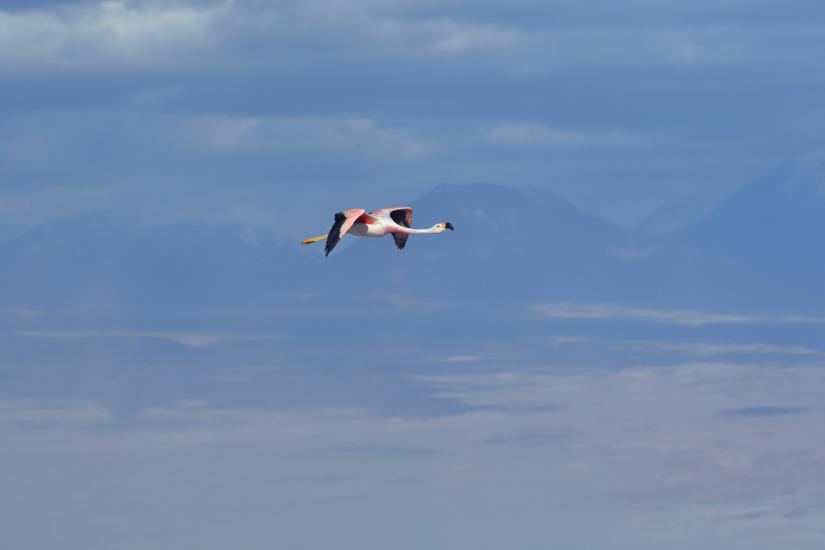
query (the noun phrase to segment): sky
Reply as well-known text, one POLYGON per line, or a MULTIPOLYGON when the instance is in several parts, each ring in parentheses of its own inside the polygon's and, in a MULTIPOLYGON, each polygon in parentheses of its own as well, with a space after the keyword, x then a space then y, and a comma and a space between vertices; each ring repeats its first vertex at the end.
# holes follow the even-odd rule
POLYGON ((112 0, 104 2, 4 2, 0 12, 0 190, 6 233, 67 214, 105 209, 153 220, 208 217, 239 221, 294 238, 302 233, 305 212, 409 202, 437 184, 478 182, 547 188, 623 226, 639 223, 661 206, 679 204, 694 218, 735 189, 787 159, 819 150, 825 126, 821 102, 825 73, 820 60, 825 44, 825 8, 816 1, 558 1, 544 2, 262 1, 166 2, 112 0))
POLYGON ((825 539, 825 407, 825 309, 821 291, 825 202, 825 4, 818 0, 479 0, 4 1, 0 12, 0 547, 24 550, 151 550, 159 548, 422 549, 820 550, 825 539), (418 226, 451 219, 456 231, 416 238, 400 253, 388 239, 344 242, 326 259, 319 247, 299 247, 297 239, 321 233, 340 209, 413 203, 418 226), (669 234, 637 231, 685 226, 722 202, 705 222, 669 234))

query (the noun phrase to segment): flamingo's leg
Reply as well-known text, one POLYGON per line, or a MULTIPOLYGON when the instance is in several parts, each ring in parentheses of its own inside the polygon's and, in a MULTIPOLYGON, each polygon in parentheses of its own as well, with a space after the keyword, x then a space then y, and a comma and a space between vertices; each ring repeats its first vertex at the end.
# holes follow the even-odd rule
POLYGON ((321 236, 304 239, 301 243, 302 244, 306 245, 314 243, 326 239, 328 235, 327 236, 326 234, 321 236))

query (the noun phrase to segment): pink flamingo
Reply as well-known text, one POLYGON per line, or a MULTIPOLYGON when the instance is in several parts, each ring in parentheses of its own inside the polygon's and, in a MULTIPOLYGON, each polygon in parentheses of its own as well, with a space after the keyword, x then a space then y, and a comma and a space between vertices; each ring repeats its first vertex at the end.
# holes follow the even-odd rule
POLYGON ((361 237, 381 237, 391 233, 398 249, 404 248, 410 234, 432 234, 443 233, 446 229, 455 230, 450 222, 442 222, 426 229, 418 229, 412 228, 412 207, 396 207, 381 209, 368 213, 363 209, 352 209, 341 212, 335 213, 335 222, 328 234, 303 240, 302 244, 310 244, 326 239, 325 253, 327 257, 340 240, 346 233, 361 237))

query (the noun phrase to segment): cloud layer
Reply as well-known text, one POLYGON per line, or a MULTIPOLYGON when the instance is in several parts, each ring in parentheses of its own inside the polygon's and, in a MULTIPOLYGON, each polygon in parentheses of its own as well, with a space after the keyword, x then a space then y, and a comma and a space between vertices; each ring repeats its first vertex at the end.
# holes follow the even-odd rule
POLYGON ((203 6, 179 3, 136 2, 114 0, 94 3, 81 3, 56 8, 14 12, 0 11, 0 69, 8 73, 27 73, 58 70, 79 71, 97 70, 152 69, 195 62, 198 55, 205 55, 215 45, 214 36, 220 27, 219 20, 228 15, 230 3, 203 6))
POLYGON ((682 310, 630 307, 610 304, 593 305, 560 303, 534 305, 532 309, 548 319, 575 319, 635 321, 660 324, 694 326, 736 324, 825 324, 825 318, 819 317, 796 315, 733 314, 692 310, 682 310))
MULTIPOLYGON (((202 70, 208 65, 204 55, 250 70, 295 68, 301 64, 351 63, 366 60, 377 64, 389 59, 402 59, 412 64, 422 60, 452 65, 461 60, 463 69, 496 71, 505 74, 526 75, 591 68, 603 69, 668 67, 685 68, 798 63, 822 47, 822 28, 805 20, 762 20, 770 25, 739 25, 720 18, 716 24, 699 23, 678 25, 656 22, 656 10, 641 3, 629 6, 642 22, 616 18, 612 24, 595 17, 576 17, 577 10, 558 4, 554 10, 580 21, 564 26, 537 27, 531 17, 546 17, 546 6, 526 2, 516 4, 508 14, 494 22, 490 5, 471 11, 466 4, 457 3, 440 14, 415 2, 283 2, 276 4, 254 1, 172 2, 109 0, 101 2, 78 3, 50 9, 0 11, 1 46, 0 65, 7 73, 57 70, 161 70, 174 67, 202 70), (263 49, 268 55, 248 56, 263 49)), ((593 11, 598 11, 602 2, 594 2, 593 11)))
POLYGON ((273 527, 282 543, 376 548, 388 544, 410 549, 445 541, 453 548, 501 548, 516 540, 522 548, 543 548, 549 539, 568 548, 584 548, 609 544, 617 548, 773 548, 784 545, 813 550, 824 535, 820 467, 824 454, 820 397, 825 388, 822 366, 774 367, 713 363, 687 363, 672 367, 637 367, 619 371, 538 369, 529 371, 500 370, 419 376, 435 395, 467 407, 463 413, 425 418, 384 416, 361 409, 274 410, 217 408, 198 400, 140 410, 127 423, 90 403, 50 408, 27 402, 4 402, 0 410, 2 437, 16 452, 5 459, 4 494, 17 496, 0 500, 7 539, 22 547, 68 539, 83 542, 93 532, 102 545, 136 548, 172 543, 219 549, 232 538, 257 549, 273 527), (54 518, 49 529, 32 533, 20 527, 22 518, 35 510, 54 518), (49 489, 36 492, 22 490, 37 477, 49 489), (122 530, 137 517, 155 528, 122 530))

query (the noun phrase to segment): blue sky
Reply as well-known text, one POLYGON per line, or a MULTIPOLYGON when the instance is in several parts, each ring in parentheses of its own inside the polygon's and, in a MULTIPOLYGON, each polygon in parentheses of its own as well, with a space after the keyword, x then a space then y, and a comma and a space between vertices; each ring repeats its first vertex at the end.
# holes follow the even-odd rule
POLYGON ((0 8, 0 524, 0 546, 19 549, 296 548, 494 550, 820 549, 825 536, 823 296, 825 213, 825 4, 811 0, 394 1, 390 0, 58 1, 5 1, 0 8), (417 226, 451 219, 457 231, 413 240, 401 253, 386 239, 342 243, 329 258, 296 240, 326 231, 335 211, 351 207, 375 208, 415 201, 417 226), (624 230, 576 208, 556 195, 622 226, 662 230, 695 221, 724 200, 705 222, 666 235, 624 230))
POLYGON ((256 224, 291 237, 301 234, 303 212, 409 201, 436 184, 475 181, 545 187, 622 224, 635 223, 669 200, 687 204, 690 212, 699 212, 779 162, 820 148, 825 117, 820 100, 825 74, 820 58, 825 45, 825 8, 813 1, 579 2, 260 2, 239 0, 220 2, 6 2, 0 14, 0 143, 2 147, 2 201, 7 224, 28 224, 77 211, 106 208, 135 212, 150 218, 221 217, 256 224))

